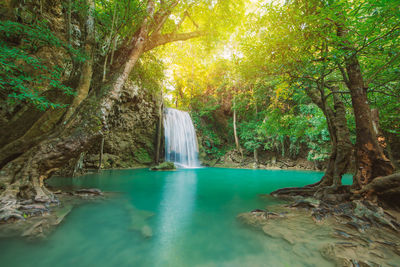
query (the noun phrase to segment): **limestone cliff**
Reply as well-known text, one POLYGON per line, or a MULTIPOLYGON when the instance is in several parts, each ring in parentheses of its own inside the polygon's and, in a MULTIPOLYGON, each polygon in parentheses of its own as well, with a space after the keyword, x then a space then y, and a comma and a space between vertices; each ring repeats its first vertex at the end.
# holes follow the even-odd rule
MULTIPOLYGON (((104 141, 104 147, 102 164, 102 168, 129 168, 149 165, 154 162, 155 152, 155 145, 158 116, 157 111, 158 104, 150 91, 130 80, 125 86, 122 98, 118 105, 115 105, 112 113, 109 119, 109 130, 106 135, 104 141)), ((93 169, 98 168, 100 152, 101 142, 97 142, 81 160, 83 160, 82 169, 93 169)))

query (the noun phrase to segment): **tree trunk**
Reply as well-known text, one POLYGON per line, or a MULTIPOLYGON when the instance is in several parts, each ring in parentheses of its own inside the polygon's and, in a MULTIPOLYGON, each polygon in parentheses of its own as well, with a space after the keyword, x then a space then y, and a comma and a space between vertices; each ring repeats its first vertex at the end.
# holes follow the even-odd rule
POLYGON ((349 165, 352 147, 349 130, 347 124, 345 106, 337 94, 337 88, 331 88, 333 95, 334 105, 333 109, 327 105, 323 92, 310 88, 307 92, 307 94, 312 100, 323 112, 326 118, 331 141, 332 150, 325 173, 319 182, 304 187, 290 188, 285 188, 277 190, 271 193, 275 195, 294 195, 298 194, 306 196, 313 196, 320 199, 324 198, 329 190, 337 188, 341 185, 341 180, 349 165))
POLYGON ((7 144, 0 149, 0 169, 6 164, 28 150, 33 146, 36 145, 43 140, 46 139, 51 132, 61 120, 61 119, 65 112, 65 108, 62 109, 48 110, 26 131, 24 135, 13 141, 7 144))
POLYGON ((346 69, 348 80, 347 85, 350 91, 355 118, 356 126, 356 149, 355 153, 356 157, 356 170, 355 179, 357 182, 357 186, 362 188, 376 177, 389 175, 393 173, 394 167, 384 154, 378 143, 377 137, 373 129, 371 113, 370 107, 368 103, 367 90, 364 86, 361 70, 358 60, 354 53, 353 55, 345 59, 346 69))
POLYGON ((350 159, 353 146, 350 140, 350 133, 347 125, 346 114, 346 110, 344 105, 338 94, 336 88, 332 88, 334 104, 334 108, 333 121, 334 129, 336 136, 336 156, 334 165, 333 184, 335 186, 341 185, 341 180, 343 175, 346 172, 350 162, 350 159))
POLYGON ((67 121, 75 111, 80 104, 87 96, 90 88, 93 72, 94 54, 95 34, 95 30, 94 28, 95 24, 94 20, 95 2, 94 0, 88 0, 89 9, 87 13, 86 30, 87 34, 84 49, 85 53, 88 57, 83 64, 80 78, 79 83, 76 89, 76 95, 65 116, 65 121, 67 121))
POLYGON ((322 110, 326 118, 331 141, 332 151, 324 177, 321 181, 323 185, 341 185, 341 179, 349 164, 352 147, 349 130, 347 124, 345 107, 342 101, 338 95, 336 87, 331 87, 334 105, 333 109, 327 105, 322 89, 318 92, 315 90, 307 90, 307 93, 315 104, 322 110))
POLYGON ((234 136, 236 148, 237 150, 241 155, 242 161, 243 159, 243 154, 239 141, 237 133, 236 120, 237 120, 236 113, 236 108, 235 101, 234 99, 233 112, 233 124, 234 136))
POLYGON ((100 150, 99 160, 98 169, 99 170, 101 170, 102 166, 103 158, 104 144, 105 138, 103 134, 101 141, 100 150))
MULTIPOLYGON (((76 90, 77 94, 72 103, 67 111, 64 109, 48 110, 26 131, 24 135, 1 148, 0 153, 0 167, 2 167, 13 159, 29 150, 29 149, 48 137, 52 131, 60 122, 63 115, 65 121, 72 115, 76 108, 87 95, 89 90, 93 70, 93 45, 95 41, 94 22, 93 11, 94 13, 95 4, 94 0, 88 0, 89 8, 87 12, 88 14, 86 25, 86 33, 87 33, 84 50, 89 57, 83 64, 79 82, 76 90)), ((69 0, 68 3, 67 34, 70 43, 71 41, 71 19, 72 5, 71 0, 69 0)))
POLYGON ((159 117, 157 131, 157 140, 156 144, 155 163, 158 164, 159 164, 160 160, 160 153, 161 143, 163 119, 163 100, 162 91, 160 95, 159 112, 159 117))
MULTIPOLYGON (((138 33, 134 49, 131 52, 128 60, 124 66, 122 71, 112 83, 108 85, 104 85, 102 94, 99 100, 94 93, 84 101, 77 109, 74 115, 56 132, 49 138, 38 145, 33 147, 21 156, 7 164, 2 170, 0 177, 0 188, 4 189, 0 197, 0 203, 16 202, 18 198, 22 198, 27 199, 32 198, 38 202, 49 202, 55 199, 53 194, 45 188, 43 181, 49 177, 57 170, 64 166, 71 158, 76 158, 92 144, 92 142, 102 136, 102 131, 107 128, 107 116, 111 111, 115 102, 120 99, 122 89, 133 67, 136 63, 143 51, 149 27, 148 20, 145 19, 144 23, 138 33)), ((151 10, 155 10, 152 6, 151 10)))
POLYGON ((259 163, 258 153, 258 149, 256 148, 255 147, 253 152, 254 156, 254 162, 256 165, 257 167, 259 163))
POLYGON ((103 76, 102 81, 105 82, 106 80, 107 68, 107 64, 109 52, 111 45, 113 34, 115 20, 116 16, 117 4, 115 4, 112 20, 112 22, 109 39, 107 44, 105 57, 104 61, 103 72, 103 76))
POLYGON ((337 24, 337 36, 342 39, 341 47, 345 53, 344 62, 346 71, 340 66, 339 66, 344 80, 350 92, 355 119, 356 127, 356 144, 355 148, 356 166, 356 172, 353 180, 357 183, 352 186, 361 188, 369 183, 376 177, 389 175, 393 173, 394 168, 389 159, 387 159, 378 143, 376 134, 373 129, 371 111, 368 101, 367 94, 367 87, 364 83, 361 68, 358 60, 356 51, 352 47, 347 38, 347 33, 341 24, 337 24))
POLYGON ((385 155, 386 155, 393 165, 396 170, 400 167, 396 165, 396 161, 393 156, 392 153, 390 145, 386 140, 385 136, 382 131, 380 127, 379 120, 379 111, 376 109, 372 109, 371 112, 373 129, 377 137, 378 143, 379 145, 382 149, 385 155))
POLYGON ((77 172, 82 169, 83 165, 83 163, 84 153, 80 153, 80 154, 75 164, 74 169, 72 175, 72 177, 75 177, 77 172))

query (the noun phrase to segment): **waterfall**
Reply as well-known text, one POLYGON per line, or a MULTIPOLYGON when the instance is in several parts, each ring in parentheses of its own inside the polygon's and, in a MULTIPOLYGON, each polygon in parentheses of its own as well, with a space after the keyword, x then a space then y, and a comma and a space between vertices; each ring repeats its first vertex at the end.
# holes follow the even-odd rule
POLYGON ((189 113, 171 108, 164 109, 165 148, 165 160, 173 162, 179 167, 187 168, 200 167, 200 164, 198 158, 198 147, 195 129, 189 113))

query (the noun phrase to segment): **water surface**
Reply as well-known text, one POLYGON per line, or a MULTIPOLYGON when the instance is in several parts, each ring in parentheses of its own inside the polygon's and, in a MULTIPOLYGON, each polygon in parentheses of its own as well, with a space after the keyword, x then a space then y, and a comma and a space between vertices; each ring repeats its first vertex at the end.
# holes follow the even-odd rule
MULTIPOLYGON (((0 256, 1 266, 69 266, 210 266, 317 266, 304 259, 312 255, 319 266, 331 266, 329 262, 309 251, 293 253, 295 246, 283 240, 271 238, 259 231, 245 227, 236 220, 236 214, 258 208, 264 208, 279 202, 271 198, 264 198, 259 196, 282 187, 300 186, 316 182, 324 175, 319 172, 272 170, 258 170, 203 168, 161 172, 151 172, 146 169, 105 171, 77 178, 55 178, 49 183, 78 188, 97 187, 104 191, 120 192, 109 200, 98 203, 89 203, 75 208, 58 228, 45 241, 30 241, 14 239, 0 240, 0 256)), ((346 177, 345 182, 350 183, 352 178, 346 177)))

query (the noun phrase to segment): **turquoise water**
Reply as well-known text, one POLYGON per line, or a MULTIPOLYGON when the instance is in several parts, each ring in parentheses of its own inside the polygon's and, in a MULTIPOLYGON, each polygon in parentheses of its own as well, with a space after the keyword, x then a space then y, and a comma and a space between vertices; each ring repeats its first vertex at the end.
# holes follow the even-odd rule
MULTIPOLYGON (((0 240, 0 266, 75 266, 250 266, 313 266, 303 259, 308 256, 293 252, 293 244, 269 237, 260 232, 242 225, 236 219, 237 214, 259 208, 264 208, 279 202, 271 198, 264 198, 259 196, 282 187, 300 186, 316 182, 322 177, 322 173, 302 171, 228 169, 213 168, 202 168, 163 172, 151 172, 146 169, 106 171, 73 179, 69 178, 53 179, 52 183, 65 186, 84 187, 97 187, 104 191, 119 192, 107 201, 85 204, 75 208, 58 228, 45 241, 30 241, 15 239, 0 240)), ((321 258, 319 266, 332 266, 321 258)), ((352 180, 348 175, 344 181, 349 184, 352 180)))

